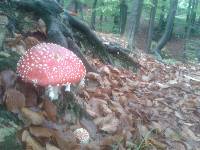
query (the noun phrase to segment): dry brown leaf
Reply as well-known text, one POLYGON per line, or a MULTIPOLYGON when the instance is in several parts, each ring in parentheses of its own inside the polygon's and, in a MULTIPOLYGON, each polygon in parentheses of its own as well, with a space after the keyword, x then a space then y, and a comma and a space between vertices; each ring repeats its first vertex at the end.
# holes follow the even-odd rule
POLYGON ((94 98, 95 97, 91 98, 86 106, 87 109, 86 109, 88 113, 93 112, 94 112, 95 116, 97 116, 95 115, 99 116, 103 115, 100 109, 100 105, 104 104, 108 104, 107 103, 104 99, 94 98))
POLYGON ((0 75, 1 76, 0 79, 0 81, 1 79, 0 84, 4 89, 13 88, 17 77, 16 78, 16 74, 11 70, 5 70, 1 72, 0 75))
MULTIPOLYGON (((170 143, 171 148, 175 150, 187 150, 188 149, 186 144, 184 142, 176 141, 172 141, 174 142, 170 143)), ((197 148, 197 150, 198 150, 198 149, 197 148)))
POLYGON ((31 134, 35 137, 40 138, 50 138, 52 135, 52 130, 48 128, 42 127, 38 127, 33 126, 29 127, 29 130, 31 134))
POLYGON ((54 122, 56 122, 57 118, 57 109, 56 105, 53 104, 52 101, 45 99, 43 102, 43 108, 47 115, 48 119, 49 119, 54 122))
POLYGON ((6 48, 8 48, 12 50, 12 51, 16 51, 18 54, 23 55, 25 53, 26 49, 26 45, 24 41, 23 40, 23 36, 20 34, 16 34, 15 32, 15 37, 13 38, 6 38, 5 41, 6 48))
POLYGON ((117 134, 117 135, 105 137, 101 139, 100 144, 102 146, 110 146, 117 143, 121 142, 124 138, 124 135, 117 134))
POLYGON ((150 143, 156 147, 157 149, 161 150, 165 150, 167 147, 167 145, 156 140, 152 138, 149 138, 148 141, 150 143))
POLYGON ((114 75, 119 76, 117 75, 121 74, 121 71, 117 68, 109 66, 112 73, 112 75, 114 75))
POLYGON ((101 76, 97 73, 92 72, 88 72, 86 76, 86 78, 89 78, 87 79, 98 81, 100 84, 101 80, 101 76))
POLYGON ((51 144, 47 143, 46 146, 46 150, 61 150, 55 146, 51 144))
POLYGON ((29 36, 25 38, 24 41, 26 44, 26 49, 29 49, 34 46, 40 43, 35 37, 34 37, 29 36))
POLYGON ((6 91, 4 95, 3 101, 4 101, 8 110, 14 113, 18 113, 19 112, 21 108, 25 106, 25 99, 24 95, 20 92, 14 89, 10 89, 6 90, 6 91))
POLYGON ((109 67, 105 65, 106 66, 104 66, 99 69, 101 73, 108 75, 112 74, 111 73, 110 68, 109 67))
POLYGON ((102 77, 102 82, 101 83, 102 87, 107 88, 111 88, 111 84, 107 76, 103 76, 105 77, 102 77))
POLYGON ((24 142, 29 146, 33 149, 31 150, 45 150, 45 148, 40 145, 42 144, 39 143, 32 137, 31 136, 27 130, 24 130, 22 134, 22 142, 24 142))
POLYGON ((197 137, 194 132, 190 129, 188 128, 190 127, 183 126, 181 134, 183 137, 188 138, 188 137, 193 140, 199 142, 200 141, 200 137, 197 137))
POLYGON ((120 104, 120 103, 114 101, 110 101, 110 105, 111 103, 110 108, 113 112, 116 112, 119 116, 119 114, 122 115, 126 114, 125 110, 120 104))
POLYGON ((53 137, 54 137, 57 143, 59 148, 63 150, 78 150, 80 149, 80 145, 78 143, 77 145, 76 139, 73 134, 73 133, 69 131, 70 132, 65 132, 65 134, 61 132, 55 131, 53 133, 53 137))
POLYGON ((43 124, 45 120, 44 116, 39 113, 40 112, 35 112, 29 109, 24 107, 24 108, 21 109, 22 114, 25 118, 31 122, 31 124, 36 125, 42 125, 43 124))
POLYGON ((26 99, 26 107, 33 107, 37 106, 38 102, 37 101, 37 94, 33 85, 29 83, 25 83, 20 81, 18 81, 16 85, 16 86, 19 91, 23 93, 26 99))
POLYGON ((112 113, 111 109, 109 108, 107 104, 100 104, 99 108, 103 115, 104 116, 105 116, 112 113))
POLYGON ((119 97, 119 101, 120 105, 124 107, 128 105, 128 100, 126 96, 124 95, 123 95, 119 97))
POLYGON ((47 31, 45 22, 41 19, 39 19, 38 22, 37 30, 40 32, 45 34, 46 36, 46 31, 47 31))
POLYGON ((116 132, 118 128, 120 123, 119 120, 112 114, 110 114, 105 117, 101 117, 94 119, 94 122, 99 128, 101 130, 111 134, 116 132))

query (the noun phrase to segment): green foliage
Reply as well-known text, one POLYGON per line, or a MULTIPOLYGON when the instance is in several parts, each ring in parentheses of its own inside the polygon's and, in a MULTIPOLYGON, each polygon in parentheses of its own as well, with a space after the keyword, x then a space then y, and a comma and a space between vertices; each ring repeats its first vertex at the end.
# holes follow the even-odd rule
POLYGON ((21 144, 17 142, 16 137, 16 132, 21 128, 22 124, 17 118, 17 116, 16 116, 10 112, 6 111, 6 110, 1 104, 0 106, 0 149, 3 150, 22 150, 22 148, 21 144))
POLYGON ((0 71, 7 69, 10 69, 15 70, 16 68, 17 63, 20 57, 19 54, 15 53, 17 52, 12 52, 8 53, 6 52, 0 51, 0 71))

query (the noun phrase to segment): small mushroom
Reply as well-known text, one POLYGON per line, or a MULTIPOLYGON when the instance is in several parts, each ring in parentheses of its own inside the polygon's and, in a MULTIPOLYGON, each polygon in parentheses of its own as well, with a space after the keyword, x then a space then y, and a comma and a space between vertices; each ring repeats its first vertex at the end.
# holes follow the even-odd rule
POLYGON ((83 128, 79 128, 77 129, 73 132, 73 133, 77 140, 80 144, 87 144, 88 143, 90 138, 89 134, 87 130, 83 128))
POLYGON ((51 43, 40 43, 30 49, 26 52, 24 56, 21 57, 17 65, 17 72, 22 79, 26 82, 29 82, 34 84, 35 85, 39 85, 47 88, 46 90, 51 100, 56 99, 58 99, 58 97, 60 86, 66 85, 69 87, 65 89, 69 89, 70 85, 71 84, 80 82, 85 77, 86 71, 86 70, 81 60, 71 51, 59 45, 51 43))

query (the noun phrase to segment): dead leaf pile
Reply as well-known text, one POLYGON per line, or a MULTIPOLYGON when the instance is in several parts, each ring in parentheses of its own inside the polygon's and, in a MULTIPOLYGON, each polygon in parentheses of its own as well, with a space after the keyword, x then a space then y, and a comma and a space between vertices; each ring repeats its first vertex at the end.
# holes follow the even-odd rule
MULTIPOLYGON (((43 98, 44 94, 40 88, 24 83, 16 79, 16 74, 9 70, 1 72, 0 77, 0 102, 5 104, 8 110, 17 114, 24 122, 24 128, 21 132, 20 140, 26 145, 26 149, 34 150, 69 149, 127 149, 178 149, 185 150, 189 149, 200 150, 200 65, 188 64, 183 64, 169 65, 161 63, 148 55, 141 53, 137 58, 140 65, 142 66, 137 73, 124 69, 102 64, 98 59, 89 59, 100 73, 88 72, 86 76, 85 87, 77 90, 76 96, 77 100, 86 112, 92 121, 80 117, 76 124, 71 125, 67 120, 72 117, 68 112, 61 116, 57 115, 58 107, 52 102, 43 98), (87 129, 90 134, 90 143, 85 145, 78 143, 73 134, 74 128, 83 127, 87 129)), ((39 21, 35 27, 34 32, 27 37, 17 34, 14 38, 6 40, 7 46, 22 55, 26 49, 38 43, 40 34, 46 35, 46 28, 42 21, 39 21)), ((123 39, 120 43, 125 45, 127 44, 123 39)), ((71 101, 65 97, 62 100, 66 98, 66 101, 71 101)), ((121 39, 113 39, 117 41, 121 39)), ((70 107, 75 107, 71 104, 70 107)))
MULTIPOLYGON (((147 55, 142 54, 139 61, 142 68, 136 73, 123 69, 119 69, 111 66, 101 65, 98 64, 100 74, 89 72, 86 77, 87 81, 86 86, 79 94, 79 98, 83 101, 87 112, 93 117, 93 121, 97 126, 100 133, 105 134, 109 137, 109 135, 127 135, 121 138, 127 140, 123 146, 126 148, 129 147, 136 148, 139 146, 134 141, 142 142, 141 148, 146 145, 150 148, 165 149, 170 147, 178 147, 186 149, 192 148, 196 149, 200 149, 200 132, 199 127, 200 113, 200 95, 199 91, 200 85, 200 65, 190 65, 186 64, 168 65, 159 62, 147 55), (158 131, 155 133, 150 131, 152 130, 158 131), (145 136, 150 132, 149 136, 145 136), (142 130, 141 127, 145 127, 142 130)), ((118 146, 124 142, 120 142, 119 141, 118 146)), ((116 144, 116 141, 111 144, 116 144)))

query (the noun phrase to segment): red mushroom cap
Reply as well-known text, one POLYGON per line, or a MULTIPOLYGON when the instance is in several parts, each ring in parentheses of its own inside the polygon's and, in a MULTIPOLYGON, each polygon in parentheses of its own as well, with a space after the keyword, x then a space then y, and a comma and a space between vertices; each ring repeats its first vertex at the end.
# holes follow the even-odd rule
POLYGON ((17 65, 17 71, 19 75, 24 81, 33 83, 39 85, 44 86, 53 85, 51 86, 58 85, 59 85, 75 83, 79 82, 85 76, 86 72, 86 70, 81 60, 71 51, 63 47, 56 44, 50 43, 42 43, 33 47, 25 53, 25 55, 21 57, 17 65))

